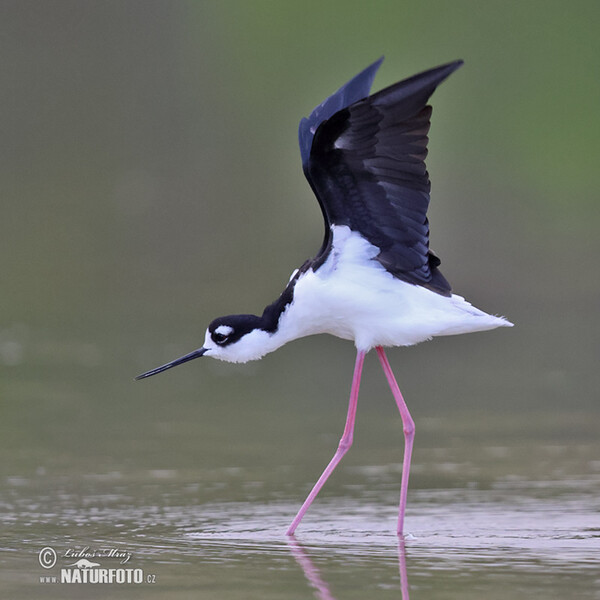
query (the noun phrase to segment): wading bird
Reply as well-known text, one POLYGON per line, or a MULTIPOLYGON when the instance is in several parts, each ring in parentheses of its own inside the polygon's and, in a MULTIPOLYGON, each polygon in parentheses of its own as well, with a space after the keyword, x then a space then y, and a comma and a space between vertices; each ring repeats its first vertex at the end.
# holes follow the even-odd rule
POLYGON ((261 316, 246 314, 219 317, 209 324, 202 348, 136 377, 142 379, 205 355, 232 363, 259 359, 294 339, 324 332, 354 342, 357 351, 345 428, 337 450, 286 532, 291 536, 314 499, 352 443, 360 380, 365 356, 374 347, 402 417, 405 442, 397 532, 402 535, 415 426, 387 360, 384 347, 412 345, 435 337, 487 330, 512 324, 505 319, 484 313, 453 292, 438 268, 441 260, 429 249, 429 229, 426 215, 430 197, 430 183, 425 163, 432 108, 426 104, 438 85, 463 64, 460 60, 420 73, 369 96, 372 81, 383 59, 378 60, 347 83, 299 122, 299 139, 303 171, 322 209, 326 231, 320 251, 294 272, 280 297, 265 308, 261 316))

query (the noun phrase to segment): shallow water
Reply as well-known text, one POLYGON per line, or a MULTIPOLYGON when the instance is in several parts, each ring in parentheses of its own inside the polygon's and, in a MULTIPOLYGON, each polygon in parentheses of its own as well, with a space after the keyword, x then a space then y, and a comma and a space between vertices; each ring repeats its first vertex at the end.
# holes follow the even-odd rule
POLYGON ((324 3, 176 2, 2 2, 0 25, 3 72, 0 250, 0 598, 288 599, 303 598, 436 599, 600 599, 600 416, 598 230, 597 119, 598 3, 513 3, 434 2, 410 3, 324 3), (403 547, 394 535, 402 459, 401 423, 376 359, 367 356, 358 408, 355 442, 290 541, 283 533, 334 451, 343 427, 354 358, 352 344, 324 337, 296 341, 257 363, 236 367, 205 359, 138 383, 132 377, 200 346, 209 320, 226 313, 259 312, 281 292, 292 270, 317 251, 322 241, 321 213, 300 170, 295 124, 326 95, 383 53, 387 56, 373 90, 441 62, 463 57, 467 66, 435 93, 428 170, 432 177, 431 242, 454 289, 481 309, 510 318, 515 329, 438 340, 409 349, 388 354, 417 426, 403 547), (144 584, 46 584, 79 560, 87 547, 88 560, 105 569, 142 568, 144 584), (46 570, 41 563, 51 556, 54 549, 57 563, 46 570), (111 549, 130 557, 123 567, 111 549))
POLYGON ((288 445, 269 433, 279 418, 258 431, 256 422, 268 423, 255 410, 246 439, 234 428, 222 432, 228 443, 216 448, 210 439, 194 438, 201 453, 210 451, 198 466, 181 459, 182 447, 193 446, 192 433, 210 425, 194 424, 186 435, 184 423, 196 409, 192 404, 175 417, 159 422, 151 411, 138 417, 137 425, 106 440, 104 424, 55 436, 53 443, 38 437, 27 450, 5 454, 0 502, 2 507, 2 598, 114 597, 173 598, 481 598, 599 598, 600 520, 600 447, 591 416, 541 415, 495 417, 491 426, 456 417, 420 419, 406 521, 407 539, 400 545, 394 532, 401 462, 382 462, 382 449, 393 455, 401 454, 399 423, 375 412, 365 411, 361 418, 368 433, 360 438, 290 540, 283 534, 336 444, 333 434, 306 441, 299 461, 293 434, 288 445), (104 568, 120 568, 118 559, 99 555, 112 548, 131 555, 125 566, 143 570, 144 584, 40 584, 40 577, 55 576, 78 558, 64 555, 85 549, 104 568), (57 564, 44 570, 38 561, 40 549, 50 546, 57 552, 57 564), (563 428, 559 439, 554 429, 569 419, 576 438, 563 428), (503 437, 502 432, 529 431, 529 438, 503 437), (118 459, 127 438, 133 446, 127 457, 118 459), (162 423, 163 435, 146 439, 151 430, 162 423), (61 448, 51 448, 65 434, 61 448), (394 447, 386 435, 393 430, 394 447))
MULTIPOLYGON (((598 598, 598 561, 600 526, 596 497, 572 493, 555 500, 535 500, 522 496, 503 501, 494 493, 446 492, 434 500, 413 495, 408 518, 409 533, 403 549, 393 533, 395 516, 393 508, 358 500, 331 498, 315 507, 294 540, 282 535, 297 505, 289 503, 231 503, 173 506, 174 497, 162 498, 163 506, 153 504, 132 506, 133 489, 130 496, 105 495, 103 508, 75 509, 63 495, 60 513, 48 512, 48 498, 42 498, 43 516, 38 504, 19 510, 20 525, 5 526, 3 569, 4 598, 64 597, 77 587, 76 596, 97 593, 93 586, 40 585, 39 575, 56 574, 57 568, 44 572, 36 561, 41 546, 52 545, 59 554, 70 548, 118 548, 132 554, 128 567, 140 568, 157 583, 144 585, 143 597, 278 597, 283 598, 310 597, 310 589, 321 598, 372 597, 398 597, 404 586, 404 597, 478 597, 485 595, 509 597, 598 598)), ((103 566, 118 566, 116 560, 98 559, 103 566)), ((130 585, 126 594, 138 594, 137 586, 130 585)), ((73 563, 72 559, 59 559, 59 566, 73 563)))

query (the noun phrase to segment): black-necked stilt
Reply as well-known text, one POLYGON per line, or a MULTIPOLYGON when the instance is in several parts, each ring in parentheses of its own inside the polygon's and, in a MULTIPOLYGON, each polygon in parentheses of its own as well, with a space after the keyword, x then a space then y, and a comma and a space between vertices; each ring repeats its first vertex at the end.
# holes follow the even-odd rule
POLYGON ((300 122, 299 138, 303 169, 321 207, 325 223, 325 236, 318 254, 294 272, 280 298, 265 308, 261 316, 244 314, 221 317, 209 323, 202 348, 136 377, 146 378, 204 355, 231 362, 256 360, 294 339, 323 332, 354 341, 357 351, 346 424, 337 451, 286 532, 291 536, 326 480, 352 444, 358 394, 364 357, 374 347, 400 412, 406 437, 397 532, 402 535, 414 432, 414 424, 392 372, 383 347, 408 346, 438 336, 487 330, 512 324, 505 319, 485 313, 451 292, 451 287, 438 269, 440 261, 429 248, 429 229, 426 214, 429 202, 430 183, 425 165, 431 109, 426 103, 438 85, 463 63, 459 60, 424 72, 368 96, 372 82, 382 58, 349 81, 300 122))

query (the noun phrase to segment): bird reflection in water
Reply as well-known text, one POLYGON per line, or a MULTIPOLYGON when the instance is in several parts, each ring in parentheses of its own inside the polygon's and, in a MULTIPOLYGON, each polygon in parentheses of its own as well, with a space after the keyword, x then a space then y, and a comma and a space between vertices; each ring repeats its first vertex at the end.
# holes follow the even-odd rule
MULTIPOLYGON (((336 600, 329 587, 326 581, 323 580, 319 571, 312 561, 309 555, 303 546, 302 546, 293 535, 287 537, 287 543, 294 558, 302 570, 308 582, 315 590, 315 597, 321 600, 336 600)), ((401 596, 402 600, 409 600, 409 590, 407 576, 405 543, 403 538, 399 535, 398 540, 398 558, 400 582, 401 596)))

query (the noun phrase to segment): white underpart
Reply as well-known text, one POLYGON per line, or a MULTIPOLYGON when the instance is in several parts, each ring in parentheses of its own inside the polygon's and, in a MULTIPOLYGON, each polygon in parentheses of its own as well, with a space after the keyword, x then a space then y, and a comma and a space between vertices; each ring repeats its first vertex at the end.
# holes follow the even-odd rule
POLYGON ((374 259, 380 251, 359 234, 344 226, 332 226, 333 238, 333 249, 325 264, 315 272, 310 271, 300 278, 294 289, 294 300, 281 317, 278 335, 287 340, 317 333, 327 333, 355 341, 357 348, 365 351, 377 346, 409 346, 435 336, 458 334, 491 329, 512 324, 502 318, 492 316, 476 308, 459 296, 445 297, 420 286, 404 282, 391 275, 374 259))
POLYGON ((278 330, 272 334, 262 331, 253 331, 229 347, 215 348, 208 335, 205 342, 210 349, 208 355, 234 362, 244 362, 259 358, 292 340, 313 334, 326 333, 353 341, 359 350, 367 351, 376 346, 409 346, 436 336, 460 334, 513 325, 503 318, 490 315, 476 308, 458 295, 443 296, 420 286, 404 282, 391 275, 374 259, 380 251, 358 233, 345 226, 332 226, 333 239, 332 250, 325 263, 315 272, 310 270, 300 276, 295 286, 293 301, 281 315, 278 330))

